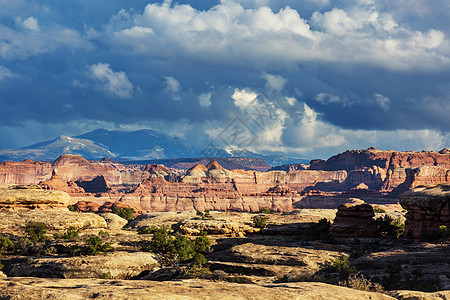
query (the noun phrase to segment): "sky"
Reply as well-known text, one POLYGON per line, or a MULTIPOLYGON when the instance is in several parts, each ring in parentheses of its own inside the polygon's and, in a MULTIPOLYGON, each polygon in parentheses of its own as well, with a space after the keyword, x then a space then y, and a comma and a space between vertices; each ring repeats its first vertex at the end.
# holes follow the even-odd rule
POLYGON ((200 148, 246 149, 260 153, 281 153, 304 158, 325 158, 348 149, 364 149, 372 146, 386 150, 439 150, 450 145, 450 0, 348 0, 344 1, 318 0, 291 1, 269 0, 122 1, 118 0, 0 0, 0 149, 21 147, 63 135, 77 135, 99 128, 114 130, 133 130, 148 128, 184 138, 188 145, 200 148))

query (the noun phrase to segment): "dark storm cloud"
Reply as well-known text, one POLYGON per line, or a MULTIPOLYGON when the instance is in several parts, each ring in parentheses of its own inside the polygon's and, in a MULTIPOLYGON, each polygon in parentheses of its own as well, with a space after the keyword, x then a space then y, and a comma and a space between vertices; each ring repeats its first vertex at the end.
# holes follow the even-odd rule
POLYGON ((2 148, 24 145, 60 134, 75 134, 98 127, 136 129, 140 127, 151 127, 171 133, 182 130, 181 134, 198 144, 217 139, 218 134, 235 117, 246 113, 240 105, 255 96, 263 96, 275 105, 277 119, 270 122, 266 128, 255 127, 258 138, 252 146, 256 152, 273 150, 309 156, 374 145, 395 148, 433 149, 443 146, 448 142, 449 82, 450 75, 448 3, 444 1, 336 1, 318 0, 296 1, 263 0, 221 1, 110 1, 44 1, 0 0, 0 103, 2 110, 0 129, 12 138, 0 138, 2 148), (34 134, 25 134, 32 125, 34 134))

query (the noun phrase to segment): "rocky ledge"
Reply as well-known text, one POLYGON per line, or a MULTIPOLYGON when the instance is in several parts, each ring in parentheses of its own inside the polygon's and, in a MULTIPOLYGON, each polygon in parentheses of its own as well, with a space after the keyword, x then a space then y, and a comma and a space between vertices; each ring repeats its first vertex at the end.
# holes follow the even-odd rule
POLYGON ((405 237, 415 238, 436 237, 440 226, 446 226, 446 228, 450 228, 450 185, 438 185, 436 186, 423 186, 415 188, 405 193, 400 196, 400 203, 403 208, 407 210, 405 226, 405 237))

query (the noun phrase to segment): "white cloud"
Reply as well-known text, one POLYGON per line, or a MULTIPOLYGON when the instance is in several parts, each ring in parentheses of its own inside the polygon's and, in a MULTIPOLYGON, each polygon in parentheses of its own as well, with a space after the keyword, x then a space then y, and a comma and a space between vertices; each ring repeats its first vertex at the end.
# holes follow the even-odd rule
POLYGON ((391 103, 390 99, 389 98, 377 93, 374 94, 374 99, 377 104, 385 111, 387 111, 388 110, 391 103))
POLYGON ((296 98, 292 97, 285 97, 285 98, 289 105, 293 106, 297 101, 296 98))
POLYGON ((39 24, 37 19, 31 16, 24 20, 23 25, 23 26, 29 30, 34 31, 40 31, 39 24))
POLYGON ((324 104, 331 104, 335 103, 344 105, 345 106, 351 105, 352 104, 349 100, 340 98, 341 97, 332 94, 326 93, 318 93, 314 99, 318 102, 324 104))
POLYGON ((199 102, 200 106, 204 107, 205 108, 210 107, 211 103, 211 93, 201 93, 199 97, 199 102))
MULTIPOLYGON (((447 67, 450 62, 448 51, 448 43, 443 32, 435 28, 415 30, 408 25, 394 19, 394 16, 380 9, 375 2, 361 1, 348 7, 338 8, 322 12, 315 12, 309 20, 301 17, 299 11, 287 6, 276 12, 267 6, 262 6, 265 2, 258 3, 258 7, 250 8, 232 0, 227 0, 205 11, 195 9, 189 5, 174 4, 170 1, 148 4, 142 14, 132 14, 121 18, 121 22, 112 23, 109 30, 116 33, 116 42, 128 46, 143 55, 171 55, 192 56, 202 60, 225 64, 245 62, 255 66, 288 64, 310 61, 356 63, 363 63, 380 66, 384 68, 406 70, 416 68, 442 69, 447 67), (152 34, 136 34, 132 41, 122 33, 135 33, 137 28, 144 29, 152 34)), ((280 81, 268 86, 274 88, 282 86, 280 81)), ((318 1, 323 4, 328 1, 318 1)))
POLYGON ((0 80, 6 79, 7 78, 14 77, 15 75, 14 73, 9 70, 9 69, 5 67, 0 65, 0 80))
POLYGON ((99 63, 89 66, 90 73, 93 78, 100 82, 102 89, 111 95, 120 98, 131 98, 134 88, 132 83, 128 79, 125 73, 121 71, 117 72, 113 71, 110 65, 106 63, 99 63))
POLYGON ((263 72, 262 76, 266 81, 266 89, 268 89, 270 91, 275 91, 279 92, 284 89, 284 87, 287 81, 286 79, 279 75, 274 75, 263 72))
POLYGON ((165 78, 164 85, 167 91, 171 93, 178 93, 180 89, 180 83, 178 80, 171 76, 165 76, 165 78))
POLYGON ((246 109, 251 103, 255 101, 258 95, 254 92, 252 91, 248 91, 245 89, 240 90, 235 88, 234 93, 230 98, 234 99, 234 104, 242 110, 246 109))

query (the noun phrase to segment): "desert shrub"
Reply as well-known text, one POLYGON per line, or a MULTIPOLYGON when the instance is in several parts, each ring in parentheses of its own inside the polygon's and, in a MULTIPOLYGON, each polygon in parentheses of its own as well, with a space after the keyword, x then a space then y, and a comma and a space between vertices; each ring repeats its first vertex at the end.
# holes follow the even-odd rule
POLYGON ((0 255, 1 255, 7 252, 12 250, 14 247, 14 245, 10 239, 6 237, 0 235, 0 255))
POLYGON ((384 292, 382 285, 376 282, 371 281, 371 280, 366 278, 361 274, 354 274, 349 276, 347 280, 343 283, 339 284, 351 288, 365 291, 376 292, 380 292, 380 293, 384 292))
POLYGON ((449 238, 450 236, 450 230, 444 225, 440 225, 442 226, 439 226, 437 234, 439 239, 440 239, 444 240, 449 238))
POLYGON ((80 230, 73 226, 70 226, 64 234, 60 234, 56 233, 54 235, 55 238, 59 239, 76 240, 79 236, 80 230))
POLYGON ((386 213, 386 210, 382 209, 380 206, 376 205, 374 205, 373 208, 374 213, 386 213))
POLYGON ((201 210, 196 210, 196 215, 202 218, 203 219, 213 219, 213 218, 210 213, 210 210, 206 209, 205 208, 204 212, 199 211, 201 210))
POLYGON ((155 226, 153 225, 151 226, 147 226, 140 229, 139 229, 137 233, 140 234, 152 234, 157 230, 159 229, 155 226))
POLYGON ((330 235, 329 230, 331 226, 331 222, 325 218, 323 218, 317 223, 310 223, 309 225, 303 233, 303 238, 306 240, 320 240, 325 242, 334 243, 334 238, 330 235))
POLYGON ((207 254, 210 250, 211 246, 211 242, 209 238, 205 236, 200 236, 202 237, 197 237, 194 242, 194 249, 195 251, 203 254, 207 254))
POLYGON ((112 279, 112 275, 110 271, 100 274, 100 279, 112 279))
POLYGON ((100 237, 109 237, 109 233, 105 231, 101 230, 100 230, 98 234, 100 237))
MULTIPOLYGON (((155 231, 152 239, 148 248, 150 251, 163 254, 163 261, 167 265, 176 265, 180 262, 189 262, 189 269, 202 268, 207 261, 203 254, 209 253, 211 243, 208 237, 204 236, 198 237, 194 240, 190 239, 185 236, 179 236, 175 237, 171 235, 168 227, 163 226, 155 231)), ((200 272, 198 269, 196 272, 200 272)))
POLYGON ((76 212, 76 210, 74 206, 72 205, 68 205, 67 207, 69 211, 76 212))
POLYGON ((342 257, 334 259, 331 262, 331 267, 339 274, 341 278, 346 279, 352 274, 356 273, 356 269, 351 263, 348 259, 347 257, 343 256, 342 257))
POLYGON ((267 216, 262 215, 259 215, 252 217, 253 225, 254 227, 259 228, 265 228, 267 226, 268 220, 267 216))
POLYGON ((173 251, 173 242, 174 238, 173 236, 169 234, 169 228, 165 226, 162 226, 153 233, 153 235, 152 239, 150 243, 149 250, 156 253, 172 253, 173 251))
POLYGON ((380 217, 376 219, 376 223, 378 227, 380 234, 384 237, 399 238, 403 233, 405 228, 405 224, 402 222, 400 218, 394 219, 388 215, 385 215, 384 218, 380 217))
POLYGON ((134 219, 134 209, 130 207, 118 207, 113 210, 113 213, 129 221, 134 219))
POLYGON ((25 228, 25 232, 26 232, 28 237, 32 243, 44 242, 48 240, 48 238, 45 234, 47 231, 44 223, 40 222, 28 221, 26 224, 25 228))
POLYGON ((103 243, 103 241, 100 237, 96 236, 95 236, 88 238, 86 241, 86 245, 85 252, 90 255, 96 255, 100 252, 107 252, 112 250, 112 248, 109 242, 107 242, 103 243))
POLYGON ((261 209, 260 207, 259 213, 264 214, 272 214, 274 213, 273 210, 267 207, 262 207, 261 209))

